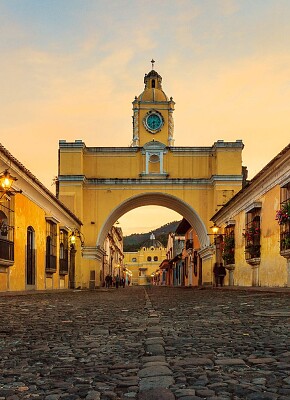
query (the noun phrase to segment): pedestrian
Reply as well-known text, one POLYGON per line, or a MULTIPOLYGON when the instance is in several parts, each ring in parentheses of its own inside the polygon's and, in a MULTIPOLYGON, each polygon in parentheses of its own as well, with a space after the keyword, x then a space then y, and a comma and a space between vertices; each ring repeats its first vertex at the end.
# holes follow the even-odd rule
POLYGON ((218 287, 219 281, 219 275, 218 270, 219 266, 218 268, 218 264, 217 261, 214 265, 213 271, 214 277, 214 281, 215 287, 218 287))
POLYGON ((118 274, 117 275, 115 279, 115 285, 116 289, 118 289, 120 282, 120 278, 118 274))
POLYGON ((224 263, 220 263, 219 267, 218 268, 218 275, 221 288, 222 286, 223 288, 224 283, 224 279, 226 275, 226 270, 223 264, 224 263))
POLYGON ((128 278, 128 286, 130 286, 130 280, 128 278))
POLYGON ((108 288, 109 288, 109 286, 110 278, 108 274, 107 274, 105 278, 105 287, 108 288))
POLYGON ((121 284, 124 289, 125 286, 125 280, 123 277, 121 280, 121 284))

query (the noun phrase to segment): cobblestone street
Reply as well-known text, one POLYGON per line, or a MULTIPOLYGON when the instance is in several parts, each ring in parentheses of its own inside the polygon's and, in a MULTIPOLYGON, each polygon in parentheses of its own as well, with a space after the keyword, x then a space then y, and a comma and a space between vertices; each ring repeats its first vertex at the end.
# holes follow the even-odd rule
POLYGON ((0 356, 0 400, 35 399, 57 400, 62 399, 113 400, 130 398, 142 400, 249 399, 253 400, 272 399, 285 400, 290 398, 290 345, 289 323, 290 311, 289 292, 276 292, 236 290, 205 290, 157 287, 148 288, 131 287, 106 290, 41 293, 18 295, 11 294, 0 296, 0 356))

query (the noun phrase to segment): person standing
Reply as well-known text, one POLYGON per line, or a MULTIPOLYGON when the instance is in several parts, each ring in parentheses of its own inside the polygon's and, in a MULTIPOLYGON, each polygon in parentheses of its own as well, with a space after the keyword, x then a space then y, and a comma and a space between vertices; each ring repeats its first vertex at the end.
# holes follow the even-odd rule
POLYGON ((120 278, 118 274, 117 275, 115 279, 115 285, 116 289, 118 289, 120 282, 120 278))
POLYGON ((218 287, 219 281, 219 273, 218 269, 219 271, 218 263, 215 263, 214 266, 213 271, 214 277, 214 281, 215 287, 218 287))
POLYGON ((110 276, 108 275, 106 275, 105 280, 105 284, 106 288, 109 288, 110 284, 110 276))
POLYGON ((220 264, 218 268, 218 274, 220 286, 223 287, 224 285, 224 279, 226 275, 226 270, 223 264, 224 263, 220 263, 220 264))

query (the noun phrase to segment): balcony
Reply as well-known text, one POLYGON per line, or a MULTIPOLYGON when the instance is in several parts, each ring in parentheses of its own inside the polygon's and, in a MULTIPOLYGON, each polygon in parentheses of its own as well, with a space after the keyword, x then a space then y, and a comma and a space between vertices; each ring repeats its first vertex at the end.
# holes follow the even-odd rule
POLYGON ((68 274, 68 259, 60 259, 59 261, 60 265, 59 268, 60 272, 58 272, 62 275, 68 274))
POLYGON ((46 255, 46 272, 48 273, 52 273, 56 272, 56 256, 52 255, 46 255))
POLYGON ((14 264, 14 242, 12 241, 7 240, 3 239, 0 239, 0 264, 5 266, 9 266, 14 264))

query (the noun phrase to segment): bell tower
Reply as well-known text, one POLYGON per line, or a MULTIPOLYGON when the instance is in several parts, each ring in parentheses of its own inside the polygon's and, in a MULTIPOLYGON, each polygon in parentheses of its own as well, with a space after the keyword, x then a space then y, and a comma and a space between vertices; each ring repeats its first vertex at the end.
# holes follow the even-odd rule
POLYGON ((144 81, 145 87, 142 93, 137 97, 136 95, 133 104, 133 136, 132 147, 142 147, 147 143, 153 141, 157 141, 171 148, 174 144, 173 136, 174 132, 173 112, 175 103, 172 97, 169 100, 162 88, 162 78, 154 69, 155 60, 152 60, 152 70, 147 74, 145 74, 144 81))

